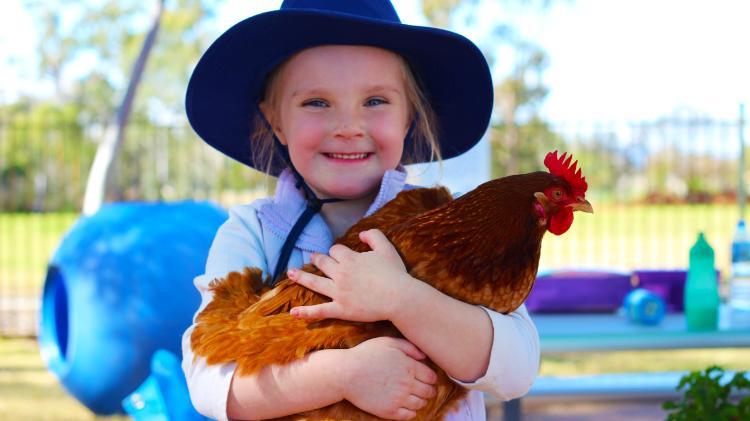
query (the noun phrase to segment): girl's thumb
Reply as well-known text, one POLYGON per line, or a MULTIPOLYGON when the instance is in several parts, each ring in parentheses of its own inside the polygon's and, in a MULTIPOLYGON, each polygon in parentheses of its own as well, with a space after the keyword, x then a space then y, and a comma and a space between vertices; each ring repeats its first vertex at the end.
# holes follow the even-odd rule
POLYGON ((407 340, 398 338, 394 338, 394 342, 395 346, 407 355, 412 358, 418 360, 423 360, 427 356, 421 351, 413 344, 407 340))

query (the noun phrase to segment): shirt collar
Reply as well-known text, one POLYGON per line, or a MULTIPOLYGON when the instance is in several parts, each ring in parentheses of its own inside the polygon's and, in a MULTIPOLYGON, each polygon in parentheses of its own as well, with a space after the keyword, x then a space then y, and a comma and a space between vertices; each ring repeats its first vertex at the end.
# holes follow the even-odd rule
MULTIPOLYGON (((282 240, 286 238, 294 224, 305 209, 306 201, 301 190, 296 187, 296 180, 290 169, 286 169, 280 174, 273 200, 260 207, 258 214, 265 227, 276 236, 282 240)), ((334 240, 330 231, 320 214, 316 214, 304 229, 297 241, 296 247, 312 252, 326 252, 334 240)), ((404 188, 407 174, 402 165, 393 170, 389 170, 384 173, 378 193, 364 216, 369 216, 395 197, 404 188)))

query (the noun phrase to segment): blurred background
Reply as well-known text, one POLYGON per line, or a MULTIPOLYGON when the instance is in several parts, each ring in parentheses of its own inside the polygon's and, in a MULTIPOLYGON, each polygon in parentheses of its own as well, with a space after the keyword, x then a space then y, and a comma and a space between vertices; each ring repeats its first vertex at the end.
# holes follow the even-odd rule
MULTIPOLYGON (((480 46, 491 64, 495 86, 495 114, 485 140, 468 156, 437 166, 410 169, 414 181, 426 184, 439 182, 462 192, 487 178, 541 169, 544 153, 556 149, 572 152, 582 166, 596 214, 578 216, 572 230, 561 238, 546 237, 541 267, 545 268, 601 268, 609 270, 685 269, 688 262, 688 249, 702 231, 716 251, 716 263, 725 282, 729 274, 731 237, 742 212, 740 204, 746 173, 741 158, 748 131, 741 103, 750 103, 750 56, 746 53, 750 30, 750 3, 742 1, 487 0, 393 0, 404 23, 443 27, 462 33, 480 46)), ((16 397, 0 400, 2 419, 67 419, 94 417, 67 397, 41 365, 33 338, 38 332, 40 298, 48 261, 65 233, 81 214, 89 173, 98 148, 122 120, 122 104, 149 31, 159 25, 134 98, 110 176, 106 180, 106 201, 141 201, 212 200, 224 207, 247 202, 273 191, 273 180, 226 158, 200 141, 186 123, 183 102, 187 79, 201 52, 224 30, 246 16, 278 8, 277 0, 4 0, 0 6, 0 395, 16 397), (42 399, 53 410, 46 412, 29 399, 42 399)), ((628 360, 641 369, 643 358, 616 352, 600 359, 574 356, 546 362, 546 372, 576 372, 628 367, 628 360)), ((682 368, 701 367, 717 356, 685 351, 682 368)), ((647 359, 662 368, 674 358, 652 352, 647 359)), ((740 358, 725 350, 729 368, 740 358)))

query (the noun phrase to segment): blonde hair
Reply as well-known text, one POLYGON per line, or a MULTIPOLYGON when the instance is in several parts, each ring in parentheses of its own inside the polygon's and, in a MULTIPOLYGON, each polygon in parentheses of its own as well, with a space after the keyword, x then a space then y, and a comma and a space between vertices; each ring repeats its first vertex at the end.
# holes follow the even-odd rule
MULTIPOLYGON (((409 145, 404 145, 405 149, 400 163, 405 164, 436 161, 441 162, 442 157, 437 137, 438 123, 434 112, 428 100, 408 62, 399 54, 395 53, 401 63, 407 100, 411 109, 413 126, 411 133, 409 145)), ((260 112, 255 115, 254 130, 251 134, 251 155, 257 169, 269 174, 275 157, 277 153, 274 143, 274 134, 264 117, 260 112)), ((278 101, 278 81, 284 67, 293 56, 288 58, 275 68, 268 76, 260 103, 266 103, 270 108, 275 108, 278 101)))

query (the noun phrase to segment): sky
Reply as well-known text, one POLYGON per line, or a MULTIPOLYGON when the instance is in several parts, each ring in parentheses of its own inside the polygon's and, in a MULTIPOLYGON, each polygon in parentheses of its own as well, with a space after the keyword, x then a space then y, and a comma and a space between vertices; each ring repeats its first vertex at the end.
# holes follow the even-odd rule
MULTIPOLYGON (((508 6, 507 1, 481 0, 482 18, 473 28, 458 29, 468 37, 479 42, 491 23, 500 17, 515 24, 523 36, 541 45, 549 54, 549 65, 543 75, 543 82, 551 90, 540 110, 548 120, 563 122, 633 120, 647 120, 680 113, 698 114, 727 119, 737 118, 740 101, 750 104, 750 0, 558 0, 549 8, 542 10, 508 6)), ((12 101, 21 92, 49 93, 50 84, 40 83, 36 76, 34 51, 37 36, 33 22, 21 5, 21 0, 2 0, 0 17, 0 102, 12 101)), ((280 0, 227 0, 218 12, 217 28, 225 28, 249 15, 277 8, 280 0)), ((393 0, 404 23, 426 24, 419 8, 419 0, 393 0)), ((512 61, 507 51, 500 50, 495 75, 496 80, 508 72, 512 61)))
POLYGON ((742 0, 630 0, 626 1, 580 0, 570 7, 559 6, 544 16, 529 19, 527 26, 531 36, 550 52, 551 63, 544 80, 552 89, 544 110, 556 120, 597 119, 651 119, 683 109, 720 118, 737 118, 739 102, 750 103, 750 2, 742 0))

